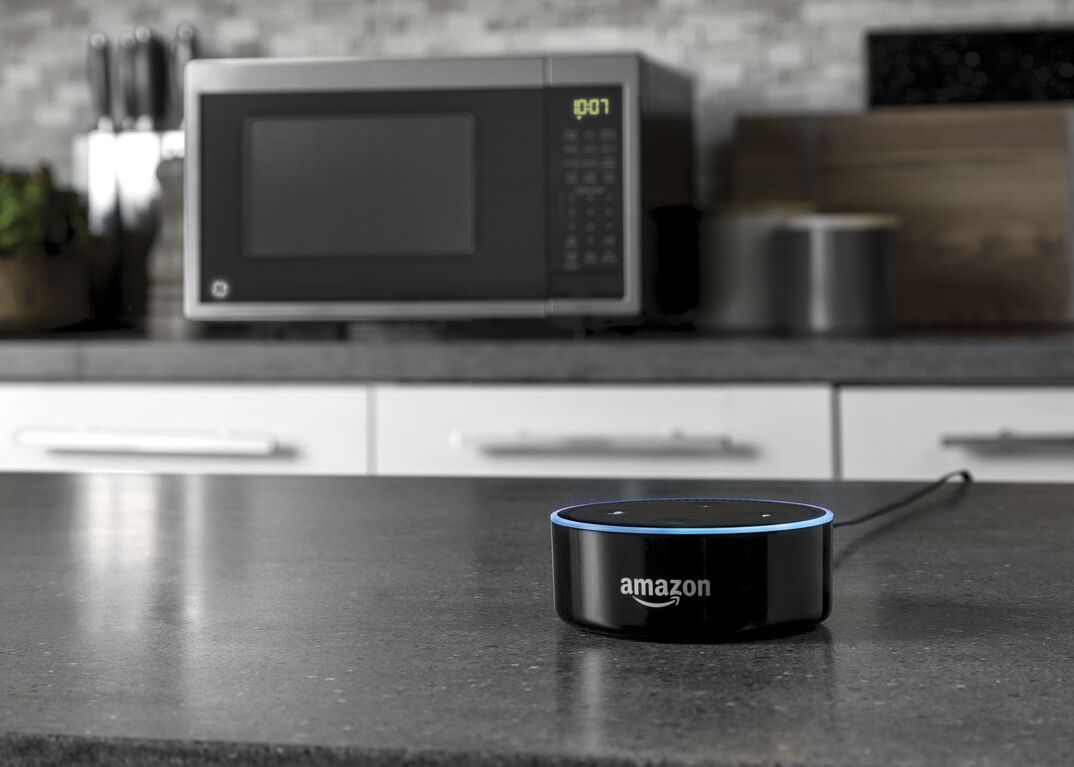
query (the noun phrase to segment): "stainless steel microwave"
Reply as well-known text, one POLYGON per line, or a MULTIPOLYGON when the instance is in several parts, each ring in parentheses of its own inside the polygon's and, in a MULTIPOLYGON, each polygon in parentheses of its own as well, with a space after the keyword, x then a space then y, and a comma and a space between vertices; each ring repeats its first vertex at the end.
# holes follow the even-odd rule
POLYGON ((690 78, 633 54, 428 60, 208 60, 191 62, 186 72, 185 309, 189 318, 211 320, 326 320, 519 317, 629 317, 674 314, 688 308, 696 291, 696 225, 691 214, 692 86, 690 78))

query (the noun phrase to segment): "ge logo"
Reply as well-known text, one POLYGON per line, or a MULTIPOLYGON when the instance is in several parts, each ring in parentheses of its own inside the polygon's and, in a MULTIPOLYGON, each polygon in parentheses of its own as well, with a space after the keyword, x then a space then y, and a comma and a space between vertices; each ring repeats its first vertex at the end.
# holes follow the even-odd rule
POLYGON ((220 300, 226 299, 230 293, 230 286, 228 282, 222 279, 218 279, 213 281, 210 287, 210 292, 213 298, 220 300))

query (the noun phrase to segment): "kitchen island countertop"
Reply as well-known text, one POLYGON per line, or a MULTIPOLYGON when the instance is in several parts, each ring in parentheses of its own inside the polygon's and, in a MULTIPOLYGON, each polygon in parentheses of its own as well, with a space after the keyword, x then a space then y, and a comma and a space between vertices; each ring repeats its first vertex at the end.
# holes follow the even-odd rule
POLYGON ((558 621, 551 605, 547 514, 559 504, 644 495, 751 495, 822 503, 846 519, 908 491, 900 484, 380 478, 279 478, 45 474, 0 476, 0 764, 278 765, 407 764, 1064 765, 1074 762, 1074 578, 1074 485, 952 485, 909 510, 835 533, 834 612, 825 625, 795 636, 724 645, 651 644, 586 634, 558 621))

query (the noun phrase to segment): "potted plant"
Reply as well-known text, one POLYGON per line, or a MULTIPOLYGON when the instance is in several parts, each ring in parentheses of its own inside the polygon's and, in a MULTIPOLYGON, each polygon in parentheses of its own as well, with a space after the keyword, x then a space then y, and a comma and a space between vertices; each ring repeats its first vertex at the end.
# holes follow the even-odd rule
POLYGON ((90 245, 85 209, 77 195, 57 188, 48 169, 43 167, 35 171, 23 172, 0 169, 0 331, 9 332, 39 331, 73 325, 91 316, 86 266, 82 257, 90 245))

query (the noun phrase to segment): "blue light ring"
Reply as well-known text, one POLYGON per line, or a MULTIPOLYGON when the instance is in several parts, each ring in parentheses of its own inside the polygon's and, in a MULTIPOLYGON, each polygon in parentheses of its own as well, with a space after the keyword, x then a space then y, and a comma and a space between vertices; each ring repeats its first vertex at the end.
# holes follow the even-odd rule
POLYGON ((750 498, 707 498, 687 497, 685 498, 659 498, 625 499, 577 504, 558 509, 549 516, 552 524, 569 528, 599 532, 654 535, 719 535, 752 534, 763 532, 775 532, 815 527, 830 523, 834 518, 834 514, 827 508, 812 504, 777 500, 750 498), (749 526, 702 528, 640 527, 579 522, 561 517, 560 513, 588 506, 634 503, 640 501, 727 501, 750 502, 790 505, 813 509, 823 512, 820 517, 794 522, 749 526))

